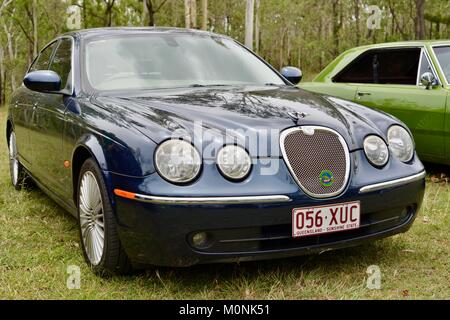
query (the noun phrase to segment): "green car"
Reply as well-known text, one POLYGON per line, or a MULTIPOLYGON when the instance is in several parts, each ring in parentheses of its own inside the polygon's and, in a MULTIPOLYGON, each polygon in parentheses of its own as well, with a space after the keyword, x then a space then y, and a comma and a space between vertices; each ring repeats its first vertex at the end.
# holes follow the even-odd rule
POLYGON ((354 48, 343 53, 331 63, 311 82, 300 85, 303 89, 352 101, 366 106, 384 111, 395 116, 404 122, 413 133, 419 155, 425 161, 450 165, 450 41, 416 41, 379 44, 354 48))

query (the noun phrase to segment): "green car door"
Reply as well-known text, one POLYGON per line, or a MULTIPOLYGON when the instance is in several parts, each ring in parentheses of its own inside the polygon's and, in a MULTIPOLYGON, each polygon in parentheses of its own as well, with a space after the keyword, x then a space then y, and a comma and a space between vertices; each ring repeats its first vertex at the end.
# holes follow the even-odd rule
POLYGON ((447 93, 445 89, 439 87, 431 90, 427 90, 419 87, 415 88, 409 88, 406 86, 391 86, 384 88, 379 85, 365 85, 357 88, 357 93, 356 102, 384 111, 402 120, 409 128, 412 132, 415 140, 417 151, 423 160, 435 160, 444 161, 446 157, 445 142, 445 117, 447 93))
POLYGON ((442 81, 444 82, 448 92, 445 121, 445 141, 446 159, 445 163, 450 164, 450 89, 450 44, 438 44, 430 46, 432 58, 439 72, 440 72, 442 81))

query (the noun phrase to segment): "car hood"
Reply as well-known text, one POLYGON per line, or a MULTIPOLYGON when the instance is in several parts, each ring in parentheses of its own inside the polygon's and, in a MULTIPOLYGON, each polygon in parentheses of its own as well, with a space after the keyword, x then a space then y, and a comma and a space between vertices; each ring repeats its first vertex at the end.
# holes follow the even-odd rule
POLYGON ((104 96, 95 96, 90 101, 110 115, 116 116, 134 127, 157 144, 173 136, 174 132, 180 130, 189 134, 194 134, 197 125, 221 134, 226 133, 228 135, 234 132, 259 133, 263 131, 272 130, 282 131, 290 127, 305 125, 324 126, 335 130, 343 136, 351 151, 361 148, 364 137, 370 134, 375 134, 385 137, 386 129, 396 120, 386 115, 356 104, 342 100, 305 91, 296 87, 217 87, 213 88, 197 88, 148 91, 137 94, 126 93, 104 96), (297 121, 293 118, 292 113, 300 113, 304 115, 297 121))

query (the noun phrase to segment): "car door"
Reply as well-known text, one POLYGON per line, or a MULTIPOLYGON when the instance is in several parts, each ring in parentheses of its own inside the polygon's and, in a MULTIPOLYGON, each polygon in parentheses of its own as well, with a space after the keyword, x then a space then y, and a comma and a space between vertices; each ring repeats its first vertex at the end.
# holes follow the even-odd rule
POLYGON ((447 45, 436 45, 431 48, 434 54, 435 58, 435 62, 437 67, 441 72, 446 89, 448 93, 447 104, 445 119, 446 126, 445 127, 445 139, 446 159, 445 163, 450 164, 450 45, 446 44, 447 45))
MULTIPOLYGON (((23 85, 22 85, 15 94, 11 102, 12 111, 14 122, 14 129, 20 158, 21 162, 27 169, 33 173, 32 162, 33 164, 33 152, 32 143, 30 137, 32 128, 34 108, 36 108, 39 97, 39 93, 30 90, 23 85)), ((44 48, 34 60, 28 71, 43 70, 48 69, 51 57, 56 46, 56 42, 52 42, 44 48)))
POLYGON ((441 85, 434 86, 429 90, 420 84, 420 76, 425 72, 433 72, 437 80, 437 75, 426 50, 421 47, 401 47, 397 48, 386 48, 373 50, 367 53, 367 61, 372 65, 369 79, 362 80, 358 87, 354 101, 364 105, 384 111, 398 118, 406 124, 413 133, 418 153, 423 160, 434 161, 442 161, 445 157, 445 119, 447 92, 441 85))
POLYGON ((65 125, 65 121, 66 103, 68 98, 72 93, 72 83, 71 79, 72 71, 72 38, 66 37, 60 39, 52 58, 48 69, 54 71, 61 77, 61 87, 62 89, 60 93, 38 93, 37 103, 33 115, 33 128, 31 138, 34 157, 33 161, 34 173, 37 179, 53 192, 60 196, 65 195, 65 190, 69 187, 64 178, 64 163, 63 148, 63 142, 62 138, 65 125))

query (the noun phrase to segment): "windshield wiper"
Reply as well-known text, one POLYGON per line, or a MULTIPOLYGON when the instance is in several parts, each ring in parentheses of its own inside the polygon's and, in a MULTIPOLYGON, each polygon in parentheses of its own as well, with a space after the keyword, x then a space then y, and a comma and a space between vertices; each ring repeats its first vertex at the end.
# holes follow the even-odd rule
POLYGON ((196 84, 192 84, 187 87, 194 88, 213 87, 220 87, 229 86, 231 85, 221 84, 212 84, 208 85, 196 84))
POLYGON ((280 84, 270 83, 266 83, 265 86, 270 86, 279 87, 288 86, 285 84, 280 84))

